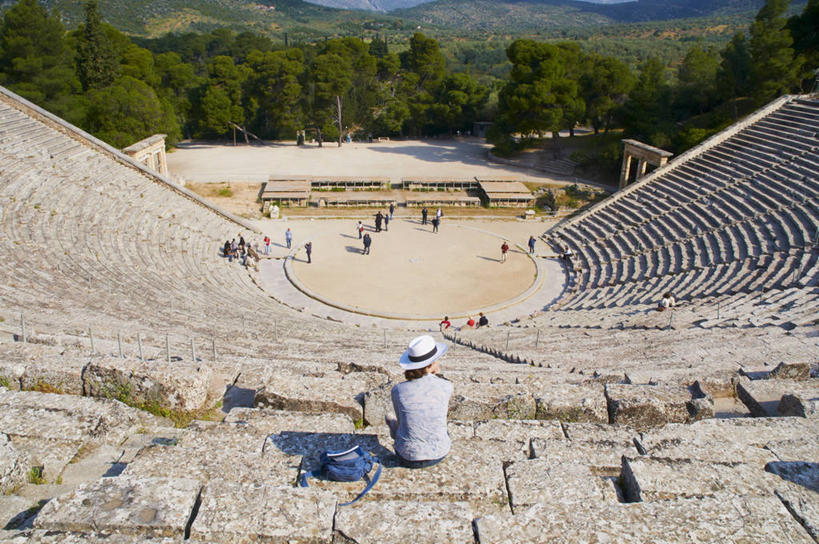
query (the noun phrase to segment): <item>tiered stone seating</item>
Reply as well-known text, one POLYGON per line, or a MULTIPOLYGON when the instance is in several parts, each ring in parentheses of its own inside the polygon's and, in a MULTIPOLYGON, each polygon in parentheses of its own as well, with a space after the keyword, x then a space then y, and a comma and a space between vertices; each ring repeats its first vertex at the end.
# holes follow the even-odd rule
POLYGON ((415 471, 398 467, 383 417, 391 412, 390 388, 403 378, 394 360, 416 331, 393 331, 388 338, 292 310, 261 294, 254 274, 221 259, 218 247, 241 232, 255 242, 253 229, 5 92, 0 93, 0 259, 0 313, 6 338, 24 311, 29 341, 0 344, 0 541, 37 542, 536 542, 576 535, 579 540, 702 542, 779 541, 808 542, 817 535, 815 369, 768 371, 781 361, 815 362, 816 342, 804 331, 815 325, 818 269, 816 250, 816 100, 795 99, 749 126, 723 147, 717 146, 551 235, 576 251, 577 291, 557 309, 505 327, 453 332, 450 352, 441 360, 443 376, 455 385, 448 421, 453 450, 440 465, 415 471), (364 484, 313 481, 307 490, 293 486, 303 472, 317 467, 320 452, 359 444, 377 455, 385 467, 382 478, 366 499, 349 508, 337 504, 355 496, 364 484), (643 311, 663 290, 672 289, 684 303, 673 312, 643 311), (118 400, 171 417, 174 422, 127 406, 118 400), (202 337, 216 339, 216 357, 202 337), (196 360, 187 342, 196 340, 196 360))

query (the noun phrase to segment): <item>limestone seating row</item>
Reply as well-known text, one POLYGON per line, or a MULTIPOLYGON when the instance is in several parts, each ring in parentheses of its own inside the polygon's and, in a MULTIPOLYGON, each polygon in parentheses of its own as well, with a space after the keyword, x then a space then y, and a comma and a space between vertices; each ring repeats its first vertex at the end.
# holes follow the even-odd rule
MULTIPOLYGON (((523 360, 542 368, 561 369, 575 376, 574 380, 562 377, 563 382, 615 383, 693 385, 697 382, 715 399, 733 396, 740 368, 763 367, 773 362, 810 359, 816 343, 793 335, 778 327, 752 334, 742 328, 697 328, 688 326, 703 318, 702 313, 683 313, 678 319, 682 328, 667 330, 669 317, 657 312, 644 316, 610 311, 611 318, 600 317, 599 311, 548 312, 534 322, 538 329, 506 328, 497 327, 468 334, 460 332, 457 340, 498 354, 508 360, 523 360), (571 358, 566 357, 564 347, 572 345, 571 358), (546 317, 561 317, 560 321, 546 321, 546 317)), ((522 375, 518 381, 540 380, 540 373, 528 378, 522 375)))
MULTIPOLYGON (((592 270, 577 287, 579 290, 596 285, 595 278, 607 282, 612 279, 605 274, 599 275, 593 271, 611 261, 612 256, 601 246, 598 257, 595 246, 602 240, 612 239, 615 258, 621 258, 652 248, 676 243, 675 237, 690 237, 689 230, 676 235, 674 229, 665 232, 645 225, 653 218, 642 213, 652 200, 661 206, 652 212, 661 219, 687 209, 695 222, 687 227, 697 230, 719 230, 715 252, 703 254, 704 265, 728 261, 756 250, 754 245, 735 243, 733 228, 722 233, 723 226, 758 218, 760 213, 767 212, 775 238, 774 248, 813 245, 816 210, 809 198, 815 199, 815 185, 810 178, 816 176, 819 165, 810 158, 815 145, 783 150, 778 136, 774 135, 768 145, 760 141, 757 132, 740 132, 737 136, 670 171, 650 185, 613 202, 610 206, 602 208, 581 222, 563 229, 563 243, 573 247, 579 262, 579 268, 592 270), (728 168, 723 181, 709 182, 713 173, 720 174, 722 168, 728 168), (755 186, 772 195, 763 195, 761 207, 753 196, 757 194, 755 186), (664 212, 662 202, 669 197, 675 202, 664 212), (698 200, 703 200, 710 205, 708 212, 697 205, 698 200), (795 199, 794 187, 803 192, 803 199, 795 199), (786 205, 784 210, 778 203, 784 192, 786 205), (657 244, 658 235, 672 237, 657 244), (740 169, 739 175, 731 175, 730 168, 740 169), (584 230, 597 233, 590 238, 584 234, 584 230), (724 217, 715 221, 715 211, 724 217), (746 153, 746 148, 753 148, 755 153, 746 153), (657 200, 655 195, 663 194, 662 200, 657 200), (703 182, 709 185, 703 193, 703 182), (709 165, 701 169, 699 162, 709 165), (641 206, 631 206, 636 200, 641 206), (636 236, 629 235, 635 229, 636 236)), ((642 279, 645 274, 640 269, 635 279, 642 279)), ((658 268, 663 271, 674 270, 674 266, 658 268)), ((687 221, 674 221, 674 225, 683 224, 687 221)))
MULTIPOLYGON (((77 220, 95 223, 104 228, 108 217, 117 217, 116 207, 119 202, 123 208, 119 211, 136 211, 139 207, 135 208, 133 199, 118 198, 120 186, 124 185, 135 191, 138 186, 144 191, 141 195, 148 195, 149 199, 144 199, 142 203, 148 206, 153 210, 159 204, 167 198, 167 191, 153 183, 145 183, 143 176, 128 168, 117 164, 107 159, 99 159, 95 161, 86 161, 81 168, 79 163, 73 164, 71 159, 66 159, 57 170, 70 177, 75 172, 87 171, 90 162, 91 172, 95 172, 95 167, 99 167, 94 176, 95 190, 82 192, 74 190, 74 184, 66 183, 67 179, 56 186, 52 183, 43 183, 47 172, 43 171, 39 188, 42 192, 42 208, 46 210, 50 209, 59 209, 63 213, 62 206, 56 206, 52 208, 48 202, 52 201, 61 203, 65 201, 60 191, 69 190, 68 196, 75 196, 82 194, 82 199, 77 201, 86 205, 66 207, 66 213, 70 212, 65 218, 65 222, 76 226, 77 220), (99 188, 107 186, 111 188, 110 194, 100 199, 99 188), (85 209, 93 211, 93 215, 89 216, 76 215, 76 211, 85 209), (140 183, 132 183, 134 179, 140 179, 140 183), (150 195, 156 195, 155 199, 150 195)), ((110 234, 110 239, 115 239, 119 245, 105 244, 108 239, 96 237, 96 241, 102 241, 101 251, 88 244, 89 251, 94 251, 92 256, 96 260, 100 253, 105 254, 114 251, 113 247, 119 247, 119 253, 126 254, 139 253, 144 250, 140 246, 145 244, 136 244, 136 248, 128 246, 127 242, 123 247, 122 233, 118 232, 116 236, 110 234)), ((155 282, 157 278, 178 276, 177 272, 179 267, 171 266, 165 269, 159 274, 152 274, 150 278, 146 278, 146 283, 152 280, 155 282), (169 270, 170 274, 165 274, 164 270, 169 270)), ((49 128, 32 122, 31 124, 38 132, 54 135, 55 140, 62 138, 69 142, 74 141, 56 133, 49 128)), ((44 233, 43 241, 47 240, 53 242, 55 235, 67 230, 56 224, 57 228, 53 231, 44 233)), ((245 308, 257 302, 257 291, 254 285, 252 298, 248 292, 244 303, 245 308)), ((221 242, 210 233, 206 235, 211 241, 212 246, 208 248, 211 254, 215 254, 215 250, 221 242)), ((206 215, 208 219, 212 219, 213 214, 203 213, 196 206, 191 204, 185 211, 199 212, 196 215, 206 215)), ((80 240, 76 238, 71 242, 64 245, 76 250, 80 240)), ((163 236, 152 236, 142 230, 138 235, 160 240, 163 236)), ((94 267, 84 265, 83 269, 88 269, 90 278, 94 276, 94 267)), ((8 213, 5 213, 5 223, 15 223, 9 217, 8 213)), ((168 262, 167 258, 151 260, 156 263, 168 262)), ((249 286, 249 281, 238 293, 245 293, 249 286)), ((134 292, 141 290, 142 286, 137 283, 134 292)), ((19 240, 19 234, 15 233, 10 238, 19 240)), ((223 232, 218 239, 231 235, 223 232)), ((195 260, 190 259, 185 263, 189 265, 195 260)), ((26 223, 25 219, 21 217, 19 223, 26 223)), ((221 220, 223 231, 225 222, 221 220)), ((186 231, 190 230, 186 223, 185 227, 186 231)), ((151 211, 152 217, 156 211, 151 211)), ((69 260, 76 260, 75 256, 69 260)), ((123 280, 120 284, 127 284, 123 280)), ((36 180, 38 176, 33 176, 36 180)), ((193 224, 198 225, 198 221, 193 224)), ((169 262, 173 264, 173 259, 169 262)), ((113 264, 109 261, 108 265, 113 264)), ((16 253, 12 250, 12 254, 16 253)))
POLYGON ((570 535, 609 536, 616 540, 687 542, 692 536, 703 542, 782 541, 811 542, 809 530, 816 522, 810 488, 817 482, 801 461, 803 452, 815 451, 816 422, 798 418, 703 421, 641 433, 622 426, 545 422, 488 421, 450 427, 454 449, 443 463, 429 469, 413 471, 396 467, 382 443, 389 443, 384 435, 356 434, 326 416, 296 416, 261 410, 232 411, 223 423, 196 424, 176 437, 140 448, 121 476, 93 481, 51 501, 34 519, 34 532, 20 532, 20 537, 40 538, 45 530, 68 539, 120 534, 118 541, 129 542, 142 538, 219 542, 299 540, 322 542, 460 542, 542 542, 544 538, 564 540, 570 535), (291 486, 299 471, 314 468, 317 452, 356 443, 381 455, 385 465, 381 479, 364 501, 348 509, 335 506, 360 490, 360 485, 314 480, 306 491, 291 486), (151 464, 138 462, 143 455, 151 457, 156 450, 187 450, 188 472, 170 457, 151 464), (259 467, 272 467, 292 456, 284 485, 270 475, 271 481, 260 482, 259 467), (243 459, 242 451, 259 458, 254 471, 238 469, 243 462, 228 466, 228 458, 243 459), (227 477, 212 477, 198 467, 207 459, 227 477), (196 456, 194 451, 221 452, 225 455, 196 456), (165 470, 168 476, 148 476, 165 470), (738 447, 725 448, 726 440, 738 447))

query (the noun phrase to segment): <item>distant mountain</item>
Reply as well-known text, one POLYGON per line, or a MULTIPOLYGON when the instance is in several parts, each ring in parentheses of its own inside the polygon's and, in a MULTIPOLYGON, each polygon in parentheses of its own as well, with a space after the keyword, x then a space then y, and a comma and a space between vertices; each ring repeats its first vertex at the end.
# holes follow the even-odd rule
MULTIPOLYGON (((412 8, 393 11, 391 15, 415 19, 428 25, 476 30, 497 31, 503 29, 515 29, 521 32, 570 26, 581 26, 593 24, 630 23, 652 21, 659 21, 741 13, 755 12, 764 4, 764 0, 645 0, 621 2, 614 0, 579 1, 575 0, 436 0, 412 8)), ((793 3, 805 3, 801 0, 797 0, 793 3)))
MULTIPOLYGON (((307 2, 332 8, 354 10, 364 10, 390 12, 395 10, 404 9, 408 9, 423 4, 433 2, 436 0, 304 0, 307 2)), ((617 4, 631 2, 636 0, 580 0, 578 1, 594 4, 617 4)), ((500 4, 505 2, 496 2, 500 4)))
POLYGON ((434 0, 306 0, 307 2, 328 7, 340 9, 377 11, 387 12, 399 9, 407 9, 425 3, 433 1, 434 0))

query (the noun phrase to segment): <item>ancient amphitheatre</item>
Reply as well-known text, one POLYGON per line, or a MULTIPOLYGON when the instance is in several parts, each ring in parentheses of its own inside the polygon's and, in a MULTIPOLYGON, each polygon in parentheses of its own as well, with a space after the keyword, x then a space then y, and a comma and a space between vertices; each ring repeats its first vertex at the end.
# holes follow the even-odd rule
MULTIPOLYGON (((570 267, 557 268, 563 288, 541 308, 481 330, 444 333, 452 348, 441 362, 455 389, 449 416, 453 450, 442 464, 417 472, 396 467, 384 421, 391 384, 402 378, 394 361, 419 326, 383 327, 300 302, 285 275, 267 276, 223 261, 218 247, 237 233, 260 238, 259 224, 228 213, 3 89, 0 99, 2 238, 0 401, 0 510, 5 518, 0 541, 33 542, 815 542, 819 533, 817 414, 817 241, 819 177, 819 99, 815 96, 785 96, 575 218, 538 231, 539 262, 568 244, 576 255, 570 267), (300 472, 315 468, 319 452, 358 443, 384 460, 385 472, 369 496, 351 508, 336 506, 359 491, 360 485, 323 482, 304 490, 293 487, 300 472), (671 290, 681 302, 672 312, 652 312, 659 293, 671 290)), ((326 245, 356 246, 349 219, 311 232, 308 220, 298 226, 305 236, 329 236, 326 245)), ((392 233, 377 233, 372 258, 389 237, 416 226, 407 216, 392 233)), ((527 232, 495 232, 523 243, 527 232)), ((291 263, 304 282, 312 281, 300 263, 291 263)))

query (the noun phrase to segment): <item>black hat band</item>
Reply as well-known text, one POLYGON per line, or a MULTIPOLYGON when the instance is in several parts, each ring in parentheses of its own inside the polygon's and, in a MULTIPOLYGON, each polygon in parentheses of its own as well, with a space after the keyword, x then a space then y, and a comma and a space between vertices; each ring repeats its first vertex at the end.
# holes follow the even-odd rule
POLYGON ((420 362, 429 359, 437 353, 437 346, 434 346, 432 350, 425 354, 420 356, 416 356, 408 355, 408 359, 412 362, 420 362))

